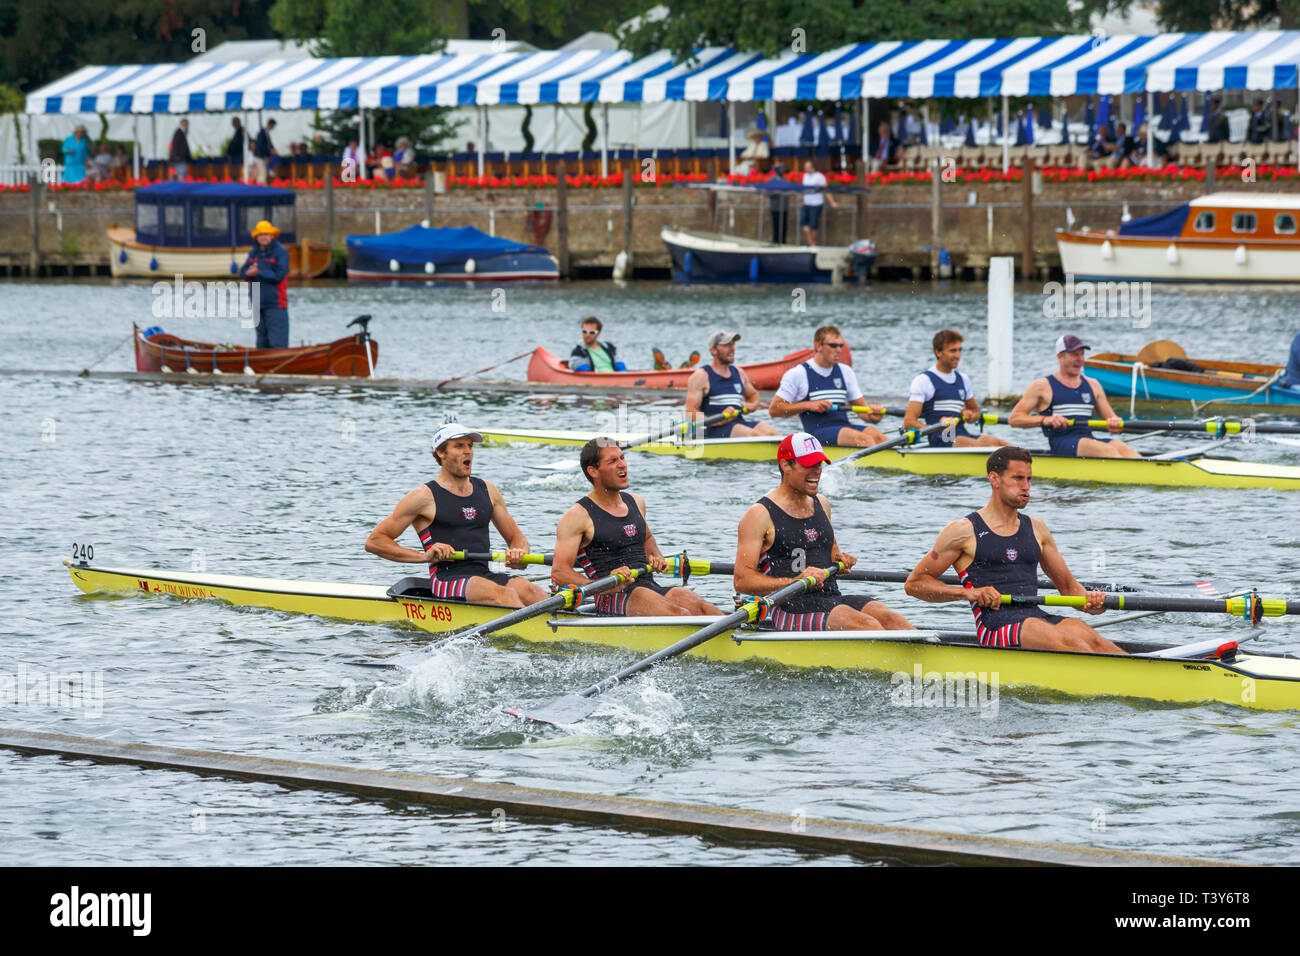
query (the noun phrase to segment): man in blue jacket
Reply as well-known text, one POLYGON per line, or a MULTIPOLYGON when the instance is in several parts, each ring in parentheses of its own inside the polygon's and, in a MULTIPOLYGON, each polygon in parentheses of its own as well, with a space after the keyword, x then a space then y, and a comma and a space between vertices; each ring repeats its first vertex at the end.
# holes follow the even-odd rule
POLYGON ((1298 332, 1293 339, 1281 384, 1285 387, 1300 390, 1300 332, 1298 332))
POLYGON ((569 359, 569 368, 574 371, 585 372, 602 372, 627 371, 625 364, 617 359, 615 346, 597 341, 604 326, 599 319, 593 316, 582 320, 583 343, 574 347, 569 359))
POLYGON ((287 279, 290 267, 288 250, 276 240, 280 230, 267 221, 258 221, 251 232, 254 244, 245 263, 239 272, 240 277, 258 285, 259 318, 257 324, 257 348, 287 348, 289 343, 289 320, 287 310, 287 279))

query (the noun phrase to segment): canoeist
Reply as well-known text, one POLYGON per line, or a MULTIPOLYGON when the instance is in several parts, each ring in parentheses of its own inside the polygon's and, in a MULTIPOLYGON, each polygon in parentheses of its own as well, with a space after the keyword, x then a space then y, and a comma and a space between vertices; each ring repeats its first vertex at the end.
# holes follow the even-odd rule
POLYGON ((569 368, 574 371, 583 372, 603 372, 626 371, 626 365, 617 358, 617 351, 615 345, 599 342, 598 339, 603 329, 603 323, 595 316, 584 318, 581 325, 582 343, 574 347, 569 359, 569 368))
POLYGON ((738 593, 761 596, 769 594, 811 573, 819 582, 817 590, 789 600, 771 610, 772 620, 777 630, 817 630, 912 629, 903 617, 869 596, 840 594, 836 580, 827 580, 827 568, 841 560, 851 569, 857 559, 839 549, 831 523, 828 499, 817 492, 823 465, 829 461, 820 442, 811 434, 800 432, 783 438, 776 453, 782 483, 745 513, 738 528, 738 544, 733 581, 738 593))
MULTIPOLYGON (((628 467, 621 448, 615 440, 600 437, 586 443, 579 458, 583 473, 593 488, 558 520, 551 581, 560 586, 581 586, 614 573, 626 573, 633 567, 649 565, 659 572, 668 568, 647 522, 643 496, 628 492, 628 467)), ((720 614, 719 610, 687 588, 662 586, 650 575, 641 575, 627 587, 595 596, 592 603, 598 614, 644 616, 720 614)))
MULTIPOLYGON (((973 396, 973 388, 969 376, 958 369, 963 350, 964 337, 954 330, 944 329, 933 336, 932 347, 936 360, 935 365, 915 377, 911 385, 903 423, 905 430, 936 424, 945 418, 962 418, 966 422, 977 421, 980 415, 979 406, 973 396)), ((928 436, 931 447, 1003 446, 1009 443, 992 435, 974 435, 961 423, 955 429, 928 436)))
POLYGON ((278 240, 280 230, 267 220, 256 222, 251 232, 254 243, 244 264, 239 271, 239 277, 254 283, 258 300, 256 343, 257 349, 276 348, 287 348, 289 343, 289 318, 287 310, 287 279, 290 268, 289 253, 278 240))
POLYGON ((1089 347, 1075 335, 1067 334, 1058 338, 1056 345, 1059 368, 1058 373, 1033 381, 1008 417, 1012 427, 1028 428, 1041 426, 1053 455, 1067 457, 1139 458, 1139 452, 1117 438, 1095 438, 1086 421, 1095 417, 1106 419, 1109 432, 1122 430, 1123 421, 1115 413, 1097 380, 1083 375, 1084 353, 1089 347))
MULTIPOLYGON (((799 415, 803 431, 810 433, 824 445, 865 446, 879 444, 887 440, 885 435, 874 427, 850 424, 848 414, 849 406, 863 397, 853 369, 838 360, 846 344, 844 337, 834 325, 817 328, 814 334, 814 358, 786 370, 769 408, 769 415, 775 418, 799 415)), ((882 419, 881 411, 859 412, 866 422, 875 423, 882 419)))
MULTIPOLYGON (((727 331, 715 331, 708 340, 708 347, 713 361, 693 372, 688 380, 685 410, 687 417, 696 420, 707 417, 735 408, 743 412, 752 412, 760 406, 760 397, 744 370, 734 364, 735 354, 735 342, 741 338, 740 334, 727 331)), ((746 419, 742 415, 723 424, 706 428, 702 437, 709 438, 748 437, 763 435, 772 436, 778 434, 769 424, 746 419)))
POLYGON ((473 443, 483 441, 481 434, 451 422, 440 427, 433 436, 433 454, 441 466, 440 475, 402 497, 393 512, 373 529, 365 542, 366 551, 400 563, 428 563, 432 591, 435 598, 518 608, 545 599, 544 589, 522 577, 492 572, 484 560, 447 560, 454 551, 490 553, 489 522, 496 527, 506 543, 507 566, 521 569, 520 557, 528 551, 528 541, 508 511, 502 495, 494 484, 472 475, 473 443), (418 551, 400 546, 396 541, 409 526, 414 526, 424 550, 418 551))
POLYGON ((1085 592, 1066 565, 1045 522, 1020 513, 1029 501, 1032 470, 1032 454, 1023 448, 1009 446, 995 450, 986 460, 991 496, 987 506, 945 526, 931 550, 913 569, 904 587, 909 596, 932 602, 970 601, 980 644, 988 647, 1045 649, 1119 654, 1124 652, 1081 620, 1048 614, 1036 606, 1002 606, 1000 595, 1036 596, 1039 563, 1062 595, 1086 596, 1085 613, 1103 613, 1105 593, 1098 591, 1085 592), (946 585, 937 579, 953 566, 963 585, 946 585))

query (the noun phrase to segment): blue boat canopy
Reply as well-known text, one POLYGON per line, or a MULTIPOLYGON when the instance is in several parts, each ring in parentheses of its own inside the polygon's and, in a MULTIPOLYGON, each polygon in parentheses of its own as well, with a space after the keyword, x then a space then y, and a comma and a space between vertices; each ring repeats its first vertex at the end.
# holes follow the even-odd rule
POLYGON ((388 259, 407 264, 462 262, 471 258, 477 260, 505 254, 523 252, 547 252, 544 248, 491 236, 473 227, 451 228, 431 228, 418 225, 397 232, 377 235, 348 235, 347 248, 368 256, 388 259))
POLYGON ((202 248, 248 247, 252 244, 251 230, 258 221, 267 220, 281 230, 279 239, 283 244, 296 242, 295 193, 291 190, 238 183, 177 181, 156 184, 135 191, 136 210, 135 221, 137 242, 163 247, 202 248))
POLYGON ((1175 237, 1180 235, 1189 213, 1189 204, 1183 204, 1175 209, 1130 221, 1120 226, 1119 234, 1125 236, 1154 237, 1175 237))

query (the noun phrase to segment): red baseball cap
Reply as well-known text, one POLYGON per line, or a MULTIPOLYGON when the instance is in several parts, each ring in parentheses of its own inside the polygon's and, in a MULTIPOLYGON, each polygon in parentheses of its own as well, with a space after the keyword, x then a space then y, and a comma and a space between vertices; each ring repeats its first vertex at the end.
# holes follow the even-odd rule
POLYGON ((822 446, 817 438, 806 432, 798 432, 787 436, 780 443, 777 456, 778 461, 785 460, 793 460, 804 467, 811 467, 820 463, 830 463, 830 459, 825 454, 822 446))

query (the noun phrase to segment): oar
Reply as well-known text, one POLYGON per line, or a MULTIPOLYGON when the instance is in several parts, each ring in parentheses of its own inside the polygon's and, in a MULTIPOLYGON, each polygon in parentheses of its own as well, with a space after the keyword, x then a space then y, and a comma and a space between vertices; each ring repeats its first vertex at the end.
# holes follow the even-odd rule
POLYGON ((907 413, 905 409, 890 406, 856 405, 833 404, 830 409, 834 411, 843 410, 851 411, 857 413, 879 413, 883 415, 899 417, 903 417, 907 413))
MULTIPOLYGON (((670 437, 691 435, 692 429, 716 425, 740 415, 740 410, 733 407, 698 421, 688 419, 678 423, 656 434, 650 434, 632 441, 618 444, 622 449, 629 449, 652 443, 670 437)), ((533 467, 557 471, 571 471, 580 469, 580 462, 571 459, 533 467)))
MULTIPOLYGON (((1080 582, 1085 589, 1112 592, 1174 593, 1189 591, 1203 595, 1230 594, 1237 590, 1214 581, 1190 581, 1186 582, 1156 583, 1137 586, 1112 582, 1080 582)), ((910 572, 881 571, 866 569, 855 569, 839 574, 841 580, 887 583, 906 583, 910 572)), ((690 558, 686 561, 691 575, 733 575, 735 570, 734 563, 690 558)), ((956 574, 943 574, 937 579, 945 584, 956 585, 963 583, 956 574)), ((1038 578, 1038 587, 1053 590, 1057 587, 1049 578, 1038 578)))
MULTIPOLYGON (((476 561, 504 563, 507 559, 507 552, 474 552, 454 551, 447 560, 462 561, 476 561)), ((551 565, 553 558, 553 553, 530 553, 520 556, 520 563, 526 565, 534 564, 545 565, 551 565)))
MULTIPOLYGON (((590 715, 599 705, 595 698, 627 679, 649 669, 659 662, 684 653, 735 626, 764 619, 775 606, 810 589, 817 584, 814 576, 805 576, 765 597, 756 598, 743 605, 735 612, 725 616, 673 644, 577 693, 566 695, 527 713, 520 710, 511 710, 507 712, 525 719, 552 724, 566 724, 575 723, 590 715)), ((844 568, 843 563, 838 563, 827 572, 827 581, 844 568)))
POLYGON ((834 466, 840 466, 860 458, 882 451, 900 446, 913 444, 923 438, 937 433, 953 426, 954 418, 945 420, 919 429, 907 429, 899 436, 881 443, 858 450, 833 462, 834 466))
MULTIPOLYGON (((1219 419, 1173 420, 1166 421, 1142 419, 1129 419, 1122 422, 1121 431, 1166 431, 1199 432, 1216 437, 1251 433, 1300 434, 1300 423, 1240 421, 1219 419)), ((1106 429, 1110 426, 1107 420, 1069 418, 1070 425, 1082 424, 1093 429, 1106 429)), ((1001 416, 985 413, 979 417, 984 425, 1009 425, 1009 416, 1001 416)))
MULTIPOLYGON (((1223 599, 1184 598, 1146 594, 1109 594, 1104 597, 1104 606, 1109 609, 1142 611, 1155 610, 1170 612, 1223 613, 1244 618, 1256 623, 1263 618, 1300 613, 1300 601, 1261 597, 1253 592, 1242 596, 1223 599)), ((1003 594, 1001 600, 1003 605, 1033 605, 1084 608, 1087 597, 1064 595, 1020 596, 1003 594)))

